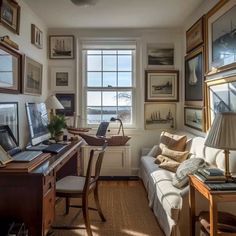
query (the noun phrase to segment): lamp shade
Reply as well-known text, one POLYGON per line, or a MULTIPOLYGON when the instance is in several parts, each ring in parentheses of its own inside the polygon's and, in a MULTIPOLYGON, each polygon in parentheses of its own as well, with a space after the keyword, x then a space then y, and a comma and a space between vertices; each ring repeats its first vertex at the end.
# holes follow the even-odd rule
POLYGON ((215 118, 212 125, 207 137, 205 143, 206 146, 215 148, 219 149, 230 150, 236 150, 236 113, 231 112, 227 112, 225 113, 218 113, 215 118))
POLYGON ((62 105, 58 99, 57 99, 55 95, 50 95, 52 96, 49 96, 45 102, 47 109, 64 109, 63 105, 62 105))

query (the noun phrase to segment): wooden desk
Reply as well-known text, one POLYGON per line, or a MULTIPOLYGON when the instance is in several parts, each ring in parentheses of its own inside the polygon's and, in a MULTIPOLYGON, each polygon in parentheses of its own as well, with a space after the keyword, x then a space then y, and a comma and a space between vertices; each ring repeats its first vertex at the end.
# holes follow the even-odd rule
POLYGON ((41 155, 29 163, 10 163, 4 168, 0 168, 0 220, 6 219, 24 222, 29 230, 29 236, 41 236, 46 235, 54 219, 55 197, 55 181, 67 175, 76 175, 82 172, 81 167, 80 148, 83 142, 73 142, 60 153, 56 155, 46 154, 41 155))
MULTIPOLYGON (((190 217, 190 236, 195 236, 195 223, 197 219, 195 212, 195 190, 196 190, 202 194, 209 202, 210 222, 210 236, 225 235, 229 235, 229 234, 219 233, 217 231, 218 213, 217 204, 221 202, 236 202, 236 191, 217 191, 209 190, 207 186, 202 181, 198 180, 195 176, 191 175, 189 177, 190 190, 189 195, 190 217)), ((230 234, 231 235, 236 235, 234 234, 230 234)))

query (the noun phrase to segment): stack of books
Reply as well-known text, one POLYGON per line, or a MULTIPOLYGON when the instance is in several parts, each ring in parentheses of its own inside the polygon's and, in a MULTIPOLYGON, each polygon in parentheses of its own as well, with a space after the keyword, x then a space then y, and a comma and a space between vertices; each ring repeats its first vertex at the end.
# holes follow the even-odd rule
POLYGON ((226 177, 225 179, 224 173, 223 171, 217 168, 208 168, 204 169, 199 169, 194 175, 200 180, 205 183, 225 183, 226 181, 226 177))

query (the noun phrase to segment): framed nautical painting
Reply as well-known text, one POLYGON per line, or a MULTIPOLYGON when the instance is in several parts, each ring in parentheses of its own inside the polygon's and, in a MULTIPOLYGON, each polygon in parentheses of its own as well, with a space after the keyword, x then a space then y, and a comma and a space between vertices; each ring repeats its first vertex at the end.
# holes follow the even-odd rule
POLYGON ((232 76, 230 77, 221 79, 211 80, 210 80, 206 82, 207 86, 207 110, 208 124, 208 128, 210 128, 216 114, 220 112, 236 112, 236 76, 232 76))
POLYGON ((53 35, 49 36, 49 58, 52 59, 73 59, 74 57, 74 36, 72 35, 53 35))
POLYGON ((204 67, 203 56, 204 52, 203 47, 200 47, 187 55, 185 58, 185 103, 188 104, 193 101, 201 101, 203 100, 203 96, 204 88, 203 90, 204 78, 204 67))
POLYGON ((176 104, 174 103, 145 103, 144 111, 144 115, 145 129, 164 129, 162 130, 175 129, 176 127, 176 104))
POLYGON ((75 108, 75 95, 73 94, 56 94, 57 99, 59 100, 62 105, 63 105, 64 109, 58 109, 56 110, 56 114, 58 114, 68 116, 74 116, 75 108))
POLYGON ((179 99, 179 71, 171 70, 149 70, 145 71, 145 102, 170 101, 178 101, 179 99))
POLYGON ((236 0, 222 0, 212 8, 206 16, 206 57, 207 61, 206 66, 207 73, 210 74, 216 73, 236 67, 236 22, 236 0))
POLYGON ((184 125, 197 130, 204 132, 205 128, 204 127, 205 122, 204 121, 204 113, 202 108, 200 107, 184 107, 184 125))

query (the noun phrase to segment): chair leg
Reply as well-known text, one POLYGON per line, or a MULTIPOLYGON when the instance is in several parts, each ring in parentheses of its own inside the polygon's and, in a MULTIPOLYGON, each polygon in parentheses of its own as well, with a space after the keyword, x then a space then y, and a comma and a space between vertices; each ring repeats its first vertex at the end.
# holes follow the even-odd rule
POLYGON ((86 229, 88 236, 93 236, 90 224, 89 216, 88 205, 88 196, 84 196, 82 200, 82 208, 84 221, 86 229))
POLYGON ((65 212, 66 215, 69 214, 70 202, 70 198, 68 197, 66 197, 66 214, 65 212))
POLYGON ((98 191, 98 186, 97 184, 94 190, 94 197, 97 209, 100 217, 103 222, 107 221, 106 220, 104 214, 102 212, 99 200, 98 191))

